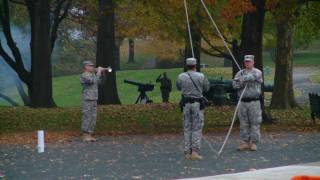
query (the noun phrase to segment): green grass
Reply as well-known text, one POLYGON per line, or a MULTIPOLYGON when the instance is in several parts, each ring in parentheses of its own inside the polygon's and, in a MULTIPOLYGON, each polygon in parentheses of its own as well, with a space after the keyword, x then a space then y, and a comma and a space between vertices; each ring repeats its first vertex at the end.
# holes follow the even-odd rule
POLYGON ((312 82, 315 83, 320 84, 320 74, 316 75, 315 75, 311 77, 312 82))
MULTIPOLYGON (((320 64, 320 51, 301 51, 294 53, 294 61, 293 59, 294 66, 319 66, 320 64)), ((264 64, 265 66, 269 66, 274 67, 275 65, 273 61, 271 59, 270 55, 266 53, 264 53, 264 64)))
MULTIPOLYGON (((156 84, 155 81, 158 75, 164 72, 167 72, 168 76, 172 81, 173 86, 173 90, 171 94, 171 102, 177 102, 180 98, 180 94, 177 90, 175 86, 176 79, 178 75, 182 72, 182 69, 170 69, 136 70, 121 71, 117 72, 117 87, 119 96, 122 104, 133 104, 135 101, 138 95, 137 87, 133 85, 127 84, 123 82, 125 78, 126 79, 144 83, 151 83, 156 85, 154 91, 147 93, 150 98, 155 102, 161 102, 161 97, 159 84, 156 84)), ((73 76, 58 77, 53 79, 53 85, 54 99, 58 106, 62 107, 66 107, 79 106, 81 103, 81 87, 79 81, 79 75, 71 75, 73 76)), ((203 69, 203 71, 208 77, 215 78, 223 77, 226 78, 231 78, 231 70, 228 68, 210 68, 206 69, 203 69)))
MULTIPOLYGON (((161 69, 139 70, 133 70, 141 68, 149 59, 154 57, 150 54, 140 54, 142 53, 136 55, 136 64, 126 64, 127 59, 126 55, 122 57, 121 62, 122 68, 132 70, 126 70, 117 72, 117 83, 120 100, 124 104, 133 104, 138 96, 137 87, 129 84, 124 84, 122 80, 127 79, 147 83, 151 82, 151 83, 155 84, 155 80, 158 75, 165 71, 167 72, 173 83, 173 90, 171 94, 171 101, 176 102, 180 99, 180 94, 175 87, 175 81, 179 73, 183 70, 179 68, 171 69, 161 69)), ((79 83, 79 75, 72 75, 70 76, 55 77, 53 80, 53 96, 58 106, 63 107, 79 106, 81 103, 81 87, 79 83)), ((227 78, 231 78, 231 68, 226 68, 220 67, 224 64, 222 59, 217 59, 207 56, 203 56, 202 63, 208 64, 209 68, 202 70, 209 78, 217 78, 222 77, 227 78)), ((315 50, 308 51, 301 51, 295 54, 294 64, 297 66, 320 66, 320 53, 315 50)), ((269 54, 264 54, 264 66, 269 69, 269 73, 266 73, 265 79, 267 83, 272 83, 274 71, 274 64, 271 60, 269 54)), ((12 88, 7 90, 3 93, 14 99, 18 104, 22 104, 22 100, 17 93, 16 88, 12 88)), ((161 102, 161 96, 159 88, 159 84, 156 84, 154 91, 148 93, 149 97, 156 102, 161 102)), ((311 79, 316 83, 320 83, 319 76, 318 74, 311 79)), ((10 104, 1 99, 0 100, 0 105, 7 106, 10 104)))

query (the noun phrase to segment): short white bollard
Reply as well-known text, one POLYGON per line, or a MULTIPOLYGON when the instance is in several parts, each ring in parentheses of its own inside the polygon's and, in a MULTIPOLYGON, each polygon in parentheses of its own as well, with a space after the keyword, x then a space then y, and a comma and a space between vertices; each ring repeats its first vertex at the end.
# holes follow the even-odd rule
POLYGON ((38 153, 43 153, 44 151, 45 146, 44 143, 44 131, 43 130, 39 130, 38 133, 38 146, 37 144, 38 153))

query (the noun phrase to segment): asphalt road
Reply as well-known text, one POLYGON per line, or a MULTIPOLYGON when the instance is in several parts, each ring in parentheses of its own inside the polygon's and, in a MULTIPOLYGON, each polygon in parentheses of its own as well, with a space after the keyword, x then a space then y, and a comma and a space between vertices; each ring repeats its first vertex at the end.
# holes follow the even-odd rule
MULTIPOLYGON (((262 141, 257 152, 239 152, 235 150, 239 141, 237 132, 232 135, 223 153, 219 158, 215 153, 211 151, 207 144, 203 143, 202 154, 205 159, 197 162, 184 160, 182 149, 183 144, 181 135, 167 135, 149 136, 145 135, 110 137, 98 137, 99 141, 95 143, 82 143, 78 138, 66 143, 47 144, 46 151, 41 154, 37 153, 35 147, 28 145, 0 145, 0 176, 4 179, 118 179, 169 179, 206 176, 246 171, 250 169, 256 169, 311 162, 320 161, 320 133, 287 133, 289 132, 264 134, 262 141)), ((207 134, 205 137, 211 144, 214 149, 218 149, 221 145, 225 134, 207 134)))

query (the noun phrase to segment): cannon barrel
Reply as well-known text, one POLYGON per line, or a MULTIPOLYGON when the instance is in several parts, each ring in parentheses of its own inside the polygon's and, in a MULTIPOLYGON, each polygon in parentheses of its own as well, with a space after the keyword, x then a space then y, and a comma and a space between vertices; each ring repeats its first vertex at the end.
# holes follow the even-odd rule
POLYGON ((133 85, 138 86, 138 91, 143 92, 149 91, 153 91, 154 87, 154 86, 153 84, 145 83, 141 83, 129 80, 124 80, 124 84, 125 83, 133 85))
POLYGON ((145 84, 141 83, 129 80, 124 80, 124 83, 131 84, 131 85, 140 86, 145 84))
MULTIPOLYGON (((213 89, 217 87, 223 87, 224 89, 227 93, 231 93, 235 91, 235 90, 232 85, 232 80, 215 79, 209 79, 210 85, 210 90, 211 88, 213 89)), ((263 88, 264 92, 273 92, 273 85, 274 84, 270 83, 265 82, 263 88)))
MULTIPOLYGON (((209 100, 211 100, 214 104, 218 105, 222 105, 226 103, 227 102, 235 103, 237 99, 236 91, 237 90, 233 88, 232 83, 234 81, 230 80, 225 80, 221 78, 219 79, 209 79, 210 85, 210 90, 203 95, 209 100)), ((273 85, 270 83, 266 83, 265 81, 263 89, 265 93, 266 92, 272 92, 273 90, 273 85)))

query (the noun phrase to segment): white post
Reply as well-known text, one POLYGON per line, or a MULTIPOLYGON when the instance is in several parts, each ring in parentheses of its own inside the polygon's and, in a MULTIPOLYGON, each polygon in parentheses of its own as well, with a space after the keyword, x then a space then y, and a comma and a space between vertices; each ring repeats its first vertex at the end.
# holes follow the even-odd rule
POLYGON ((45 148, 44 141, 44 131, 43 130, 39 130, 38 133, 38 143, 37 150, 38 148, 38 153, 43 153, 44 151, 44 146, 45 148))

